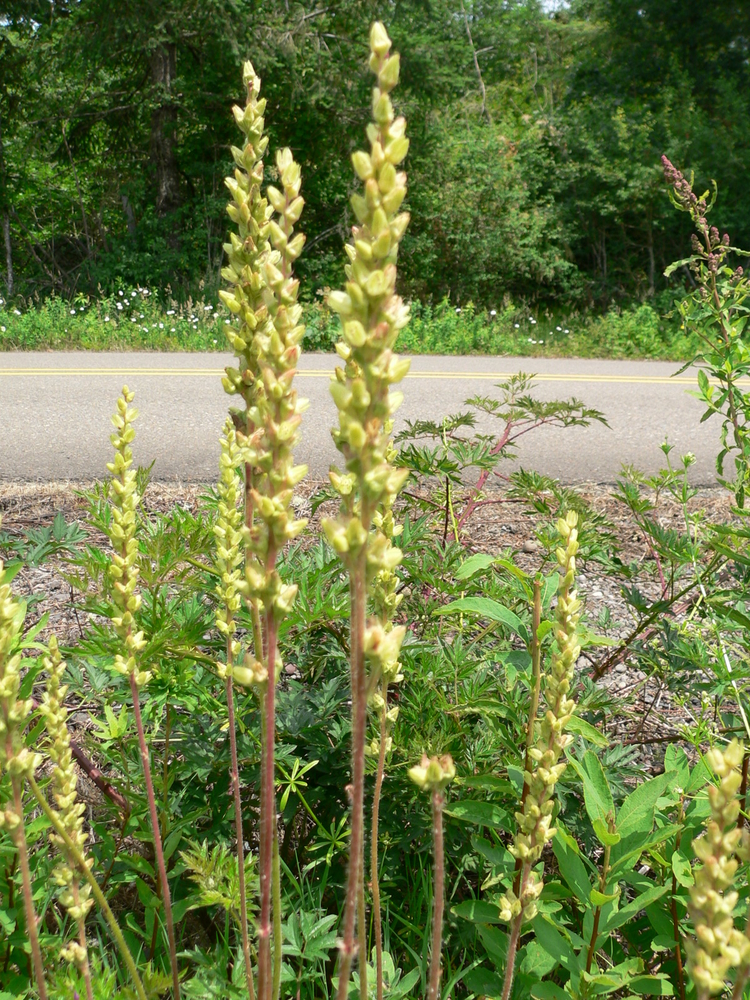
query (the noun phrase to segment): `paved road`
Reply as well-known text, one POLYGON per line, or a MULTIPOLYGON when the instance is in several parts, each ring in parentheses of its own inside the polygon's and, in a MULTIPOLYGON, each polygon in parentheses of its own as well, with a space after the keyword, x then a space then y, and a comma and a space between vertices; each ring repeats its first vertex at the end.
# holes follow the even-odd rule
MULTIPOLYGON (((204 481, 215 478, 219 433, 227 407, 219 376, 231 357, 219 354, 89 353, 0 353, 0 479, 37 480, 94 478, 102 476, 109 456, 109 415, 121 386, 126 382, 135 392, 139 412, 135 456, 142 465, 155 460, 154 477, 163 480, 204 481)), ((679 452, 693 451, 697 457, 693 478, 698 484, 713 484, 719 427, 716 417, 700 425, 701 405, 687 393, 695 384, 690 371, 671 379, 676 363, 555 359, 452 357, 413 357, 411 373, 402 385, 405 399, 398 418, 439 418, 461 407, 464 399, 475 393, 494 394, 494 384, 513 371, 537 372, 537 395, 544 399, 576 397, 605 413, 611 427, 540 429, 521 440, 519 463, 567 481, 612 482, 624 461, 653 472, 662 464, 659 446, 666 435, 679 452)), ((299 391, 311 401, 305 417, 299 459, 308 463, 315 478, 322 478, 337 454, 328 434, 336 413, 328 391, 328 379, 336 361, 335 355, 304 356, 299 373, 299 391)), ((480 429, 491 430, 491 421, 484 421, 480 429)))

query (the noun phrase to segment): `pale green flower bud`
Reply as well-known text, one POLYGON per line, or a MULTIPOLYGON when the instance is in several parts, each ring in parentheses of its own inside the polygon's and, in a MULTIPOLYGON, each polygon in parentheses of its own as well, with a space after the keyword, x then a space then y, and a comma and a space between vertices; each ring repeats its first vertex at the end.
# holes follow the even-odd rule
POLYGON ((411 780, 421 789, 429 792, 436 791, 443 791, 447 785, 452 781, 456 773, 454 764, 451 756, 447 754, 440 757, 435 756, 430 757, 424 754, 419 764, 409 769, 408 774, 411 780))

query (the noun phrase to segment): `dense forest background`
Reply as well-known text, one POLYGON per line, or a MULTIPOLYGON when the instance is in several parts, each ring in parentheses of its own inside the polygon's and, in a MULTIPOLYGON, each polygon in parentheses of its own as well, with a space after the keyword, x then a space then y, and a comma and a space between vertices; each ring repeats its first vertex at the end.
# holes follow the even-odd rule
POLYGON ((750 244, 750 3, 695 0, 578 0, 556 6, 536 0, 18 0, 4 0, 0 17, 0 219, 3 231, 2 278, 10 297, 109 291, 122 282, 184 294, 217 289, 226 229, 224 176, 230 169, 229 145, 237 138, 230 105, 243 100, 240 63, 250 57, 262 77, 272 147, 288 143, 303 166, 307 247, 302 266, 307 296, 341 280, 341 248, 350 224, 347 202, 353 183, 349 154, 362 140, 371 83, 366 66, 368 24, 376 17, 385 21, 403 60, 399 105, 408 118, 411 225, 400 258, 404 292, 413 298, 499 308, 508 298, 538 306, 606 308, 669 295, 662 272, 668 262, 689 252, 689 222, 669 204, 658 157, 664 152, 681 168, 692 168, 701 187, 718 182, 717 216, 737 244, 750 244))

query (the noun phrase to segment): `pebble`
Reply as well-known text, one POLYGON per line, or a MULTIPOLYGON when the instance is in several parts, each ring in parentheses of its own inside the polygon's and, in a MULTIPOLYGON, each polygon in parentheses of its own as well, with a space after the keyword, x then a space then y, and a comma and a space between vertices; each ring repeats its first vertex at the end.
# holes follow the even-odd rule
POLYGON ((522 550, 525 553, 533 553, 537 552, 539 548, 539 544, 535 540, 529 539, 523 543, 522 550))

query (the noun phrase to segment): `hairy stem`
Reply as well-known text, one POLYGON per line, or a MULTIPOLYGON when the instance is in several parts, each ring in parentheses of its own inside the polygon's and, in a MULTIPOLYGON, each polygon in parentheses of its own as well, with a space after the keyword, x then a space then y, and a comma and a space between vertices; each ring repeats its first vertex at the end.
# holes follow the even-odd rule
MULTIPOLYGON (((523 918, 523 911, 521 911, 512 923, 506 959, 506 965, 501 1000, 510 1000, 515 970, 515 963, 523 918)), ((525 862, 520 873, 519 896, 522 892, 531 869, 529 865, 525 862)))
POLYGON ((370 871, 376 962, 376 984, 377 1000, 383 1000, 383 958, 382 935, 382 918, 379 879, 379 814, 385 764, 387 733, 387 681, 382 688, 383 705, 380 712, 380 743, 372 806, 371 829, 371 859, 370 871))
MULTIPOLYGON (((44 970, 33 900, 31 875, 29 865, 23 817, 23 805, 20 779, 14 776, 11 780, 15 812, 21 821, 13 832, 13 838, 17 851, 22 878, 23 900, 35 979, 40 1000, 47 1000, 48 995, 44 975, 44 970)), ((33 783, 33 777, 28 779, 33 783)))
POLYGON ((131 672, 130 684, 144 778, 146 789, 156 857, 168 936, 174 1000, 180 1000, 180 988, 175 935, 171 904, 171 898, 167 875, 155 795, 151 771, 149 755, 141 713, 139 692, 135 677, 131 672))
MULTIPOLYGON (((259 1000, 273 1000, 273 973, 271 955, 273 862, 274 829, 276 824, 275 789, 275 670, 277 650, 277 626, 272 607, 264 616, 266 644, 265 664, 268 676, 263 697, 264 730, 261 751, 261 779, 260 830, 259 859, 260 877, 260 908, 258 960, 259 1000)), ((275 558, 275 552, 269 551, 269 562, 272 568, 275 558)))
MULTIPOLYGON (((337 996, 338 1000, 346 1000, 351 969, 356 948, 355 933, 358 887, 363 860, 364 838, 364 773, 367 707, 366 702, 366 681, 363 644, 365 632, 366 604, 366 552, 363 551, 350 573, 351 624, 350 662, 353 724, 352 735, 351 833, 343 927, 337 996)), ((360 956, 360 969, 366 965, 366 956, 360 956)))
MULTIPOLYGON (((599 932, 599 927, 601 912, 601 906, 597 905, 594 912, 594 918, 591 936, 587 953, 586 968, 586 972, 590 973, 596 950, 596 944, 599 932)), ((606 891, 606 887, 609 869, 611 847, 608 844, 605 849, 601 873, 599 883, 599 890, 603 895, 606 891)), ((610 822, 610 830, 614 824, 610 822)))
POLYGON ((435 789, 432 794, 432 826, 434 853, 433 920, 432 925, 432 942, 429 979, 428 1000, 439 1000, 440 994, 442 934, 444 903, 444 853, 443 830, 443 809, 445 798, 443 791, 435 789))
POLYGON ((283 938, 281 914, 281 895, 280 862, 278 824, 274 822, 272 890, 273 938, 274 944, 273 967, 273 1000, 279 1000, 283 952, 283 938))
POLYGON ((57 815, 47 802, 34 778, 30 776, 29 783, 32 791, 40 807, 58 835, 63 841, 70 856, 75 862, 80 874, 84 877, 91 888, 94 897, 106 919, 124 962, 127 968, 139 1000, 147 1000, 147 996, 131 953, 127 945, 117 922, 105 897, 81 852, 70 837, 57 815))
POLYGON ((357 923, 358 945, 359 990, 360 1000, 368 1000, 367 937, 366 910, 364 878, 364 857, 360 866, 357 900, 357 923))
MULTIPOLYGON (((242 810, 240 790, 233 687, 231 669, 228 670, 225 684, 228 710, 228 719, 231 761, 231 782, 235 816, 235 833, 237 844, 237 854, 240 903, 240 913, 242 948, 245 967, 246 984, 249 1000, 254 1000, 255 996, 249 940, 247 909, 247 896, 245 878, 244 837, 242 822, 242 810)), ((227 662, 229 669, 232 663, 232 642, 230 637, 227 642, 227 662)))

